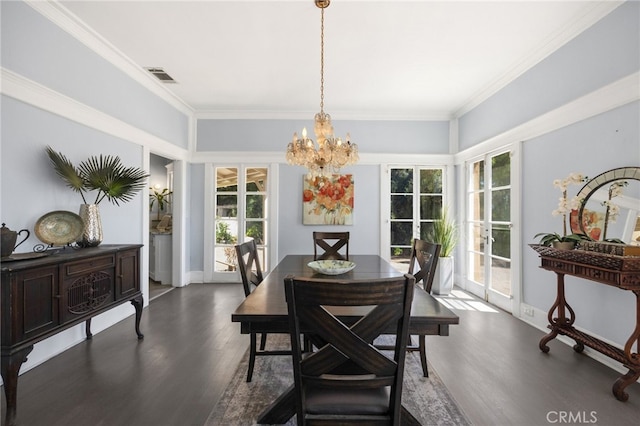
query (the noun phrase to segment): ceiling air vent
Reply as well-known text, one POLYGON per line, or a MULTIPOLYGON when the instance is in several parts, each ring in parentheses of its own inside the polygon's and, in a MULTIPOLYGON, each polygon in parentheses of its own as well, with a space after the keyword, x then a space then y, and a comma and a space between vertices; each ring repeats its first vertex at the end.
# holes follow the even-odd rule
POLYGON ((146 68, 147 72, 148 71, 162 82, 165 83, 177 83, 174 79, 161 68, 155 67, 146 68))

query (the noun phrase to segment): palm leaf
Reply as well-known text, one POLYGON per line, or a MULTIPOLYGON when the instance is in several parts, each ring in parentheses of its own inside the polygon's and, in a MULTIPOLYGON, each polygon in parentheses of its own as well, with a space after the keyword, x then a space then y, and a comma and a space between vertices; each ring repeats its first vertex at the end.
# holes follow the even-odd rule
POLYGON ((98 204, 102 199, 106 198, 111 202, 117 205, 121 202, 127 202, 131 200, 137 192, 146 186, 146 179, 149 175, 140 169, 132 167, 126 168, 123 166, 119 157, 107 156, 100 155, 99 157, 91 157, 79 165, 79 169, 85 174, 87 188, 98 191, 96 198, 95 204, 98 204))
POLYGON ((61 153, 55 152, 51 147, 47 146, 46 151, 55 171, 66 183, 74 192, 80 193, 84 202, 86 202, 83 192, 86 190, 85 187, 86 183, 81 171, 75 168, 71 162, 61 153))

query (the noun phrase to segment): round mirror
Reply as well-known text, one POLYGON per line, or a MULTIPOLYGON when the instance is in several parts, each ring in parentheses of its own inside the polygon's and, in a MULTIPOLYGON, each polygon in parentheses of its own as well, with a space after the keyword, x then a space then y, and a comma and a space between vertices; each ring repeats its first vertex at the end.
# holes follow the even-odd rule
POLYGON ((572 211, 570 223, 572 232, 584 234, 597 241, 618 239, 628 243, 640 244, 640 167, 624 167, 610 170, 597 176, 586 183, 576 196, 579 200, 583 200, 578 211, 572 211))

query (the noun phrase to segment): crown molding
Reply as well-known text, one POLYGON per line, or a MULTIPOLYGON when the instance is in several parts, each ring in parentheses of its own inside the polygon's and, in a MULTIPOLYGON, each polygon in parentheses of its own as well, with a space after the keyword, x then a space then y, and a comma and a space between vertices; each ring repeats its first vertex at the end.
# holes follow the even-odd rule
POLYGON ((181 112, 189 116, 193 115, 194 110, 181 99, 167 89, 151 75, 134 63, 131 59, 88 26, 62 5, 56 1, 24 0, 31 7, 60 28, 65 31, 141 85, 181 112))
POLYGON ((189 156, 187 151, 165 140, 114 117, 49 88, 43 85, 5 68, 0 67, 0 79, 3 83, 0 87, 0 93, 25 103, 113 136, 145 146, 149 146, 166 153, 177 159, 185 159, 189 156))
POLYGON ((593 2, 592 7, 581 16, 576 18, 571 24, 565 26, 550 36, 535 50, 528 53, 526 57, 516 63, 502 75, 474 95, 451 115, 457 119, 470 111, 504 88, 513 81, 564 45, 607 15, 625 2, 625 0, 616 0, 614 1, 605 1, 593 2))
MULTIPOLYGON (((223 119, 249 119, 258 120, 262 119, 269 120, 305 120, 312 119, 318 111, 278 111, 256 110, 199 110, 193 114, 196 119, 210 120, 223 119)), ((356 113, 348 111, 331 111, 330 114, 333 120, 374 121, 448 121, 454 117, 449 112, 438 112, 426 114, 409 114, 390 111, 386 112, 364 113, 356 113)))

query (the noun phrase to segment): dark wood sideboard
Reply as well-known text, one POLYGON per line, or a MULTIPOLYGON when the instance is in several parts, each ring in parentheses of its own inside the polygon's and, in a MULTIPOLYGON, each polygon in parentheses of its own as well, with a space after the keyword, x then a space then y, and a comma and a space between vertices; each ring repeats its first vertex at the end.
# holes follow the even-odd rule
POLYGON ((550 333, 544 336, 539 343, 539 349, 545 353, 550 352, 547 343, 559 335, 566 335, 577 342, 573 347, 576 352, 582 352, 585 345, 623 364, 629 371, 617 379, 612 388, 613 395, 620 401, 628 401, 628 393, 623 389, 637 381, 640 376, 640 354, 633 352, 634 345, 640 348, 640 256, 618 256, 581 250, 563 250, 537 245, 529 245, 541 256, 541 268, 555 272, 557 277, 557 297, 548 314, 550 333), (573 326, 576 317, 574 311, 565 299, 564 281, 565 274, 630 291, 636 296, 636 321, 634 330, 622 350, 577 329, 573 326))
POLYGON ((17 386, 19 370, 36 343, 84 321, 87 339, 91 339, 91 318, 129 300, 135 308, 135 331, 139 339, 144 338, 139 328, 143 305, 143 299, 140 287, 140 245, 102 245, 94 248, 75 249, 68 247, 50 255, 35 259, 1 263, 1 374, 4 384, 7 407, 5 422, 6 426, 14 425, 16 420, 17 386))

